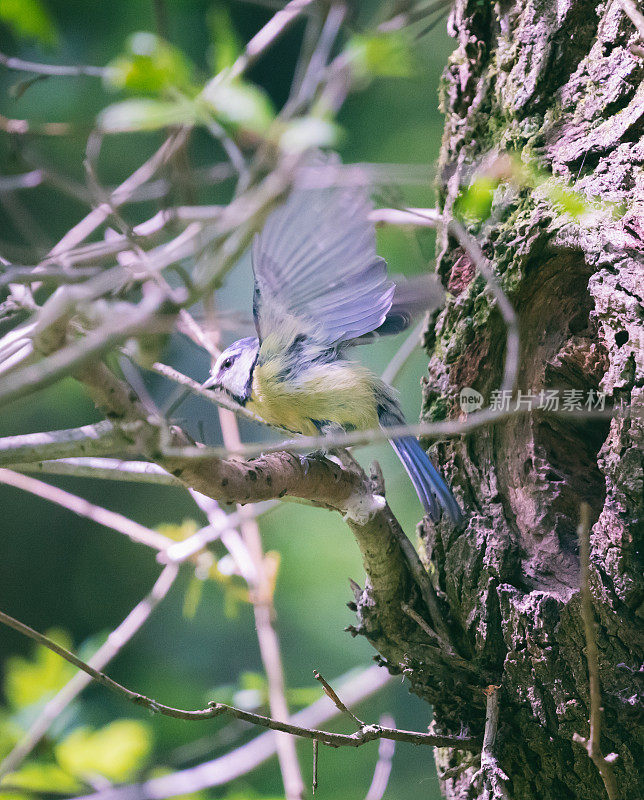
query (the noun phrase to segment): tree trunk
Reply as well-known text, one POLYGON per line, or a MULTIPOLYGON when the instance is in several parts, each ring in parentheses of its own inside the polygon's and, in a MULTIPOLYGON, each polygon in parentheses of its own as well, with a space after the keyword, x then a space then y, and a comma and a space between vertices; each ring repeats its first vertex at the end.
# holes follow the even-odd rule
MULTIPOLYGON (((426 564, 459 658, 429 648, 421 626, 401 617, 397 632, 370 599, 369 586, 358 595, 358 630, 369 637, 391 671, 403 671, 415 692, 434 707, 436 729, 445 733, 483 733, 487 684, 499 685, 500 716, 496 752, 512 800, 607 797, 598 770, 572 734, 588 735, 590 708, 588 671, 580 606, 577 528, 581 502, 592 505, 591 586, 596 619, 603 709, 601 752, 618 754, 614 767, 620 798, 643 796, 636 773, 643 762, 638 727, 638 674, 642 658, 642 570, 637 544, 643 518, 642 417, 643 376, 642 307, 644 275, 644 65, 635 46, 639 35, 618 0, 501 0, 457 0, 448 24, 458 44, 443 75, 442 102, 446 117, 439 176, 441 203, 448 214, 474 169, 511 149, 533 171, 567 181, 588 200, 588 212, 576 220, 553 203, 552 179, 536 187, 500 184, 486 222, 472 228, 520 319, 520 364, 516 389, 538 395, 541 390, 558 390, 560 400, 574 397, 570 390, 606 392, 608 405, 631 404, 631 413, 599 421, 534 411, 440 445, 433 450, 471 517, 465 530, 427 523, 420 531, 426 564)), ((439 271, 454 297, 430 326, 426 337, 431 357, 425 391, 425 420, 459 417, 459 390, 472 386, 489 402, 502 377, 505 331, 501 317, 465 252, 449 237, 439 244, 439 271)), ((462 751, 444 750, 436 754, 446 798, 502 797, 502 790, 471 765, 462 751)))

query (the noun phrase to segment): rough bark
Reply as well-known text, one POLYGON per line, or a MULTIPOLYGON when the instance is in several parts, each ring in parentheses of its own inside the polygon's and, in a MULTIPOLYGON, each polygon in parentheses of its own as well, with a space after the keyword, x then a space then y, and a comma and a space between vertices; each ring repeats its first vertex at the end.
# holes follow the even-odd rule
MULTIPOLYGON (((438 647, 409 615, 382 614, 368 587, 357 593, 358 633, 368 636, 391 671, 404 671, 414 692, 433 706, 438 731, 482 733, 485 717, 485 685, 499 684, 500 717, 496 754, 513 800, 544 798, 595 800, 607 796, 597 770, 582 747, 572 742, 574 732, 588 736, 589 686, 579 594, 579 560, 576 530, 581 502, 588 501, 594 514, 591 542, 591 583, 597 627, 603 707, 602 750, 619 755, 614 768, 621 797, 643 796, 637 769, 643 763, 639 719, 638 671, 642 662, 642 567, 638 552, 643 516, 642 415, 644 376, 642 329, 644 289, 644 63, 631 47, 639 36, 618 2, 530 0, 497 2, 457 0, 448 24, 458 43, 444 74, 441 99, 446 117, 439 183, 443 208, 448 214, 473 169, 500 152, 512 149, 524 162, 569 182, 598 207, 579 221, 561 212, 545 190, 500 185, 488 221, 472 228, 520 317, 521 355, 517 388, 537 394, 543 389, 605 391, 612 404, 630 403, 632 414, 602 421, 575 420, 532 412, 433 449, 471 516, 464 530, 427 523, 420 530, 427 571, 436 590, 454 651, 438 647)), ((501 381, 505 335, 502 321, 463 249, 446 237, 439 245, 439 271, 454 297, 430 325, 426 340, 431 357, 424 389, 426 420, 459 416, 458 393, 465 385, 479 390, 487 400, 501 381)), ((501 797, 503 791, 457 751, 439 751, 437 760, 446 798, 501 797)), ((401 586, 401 599, 437 628, 424 600, 401 586)))

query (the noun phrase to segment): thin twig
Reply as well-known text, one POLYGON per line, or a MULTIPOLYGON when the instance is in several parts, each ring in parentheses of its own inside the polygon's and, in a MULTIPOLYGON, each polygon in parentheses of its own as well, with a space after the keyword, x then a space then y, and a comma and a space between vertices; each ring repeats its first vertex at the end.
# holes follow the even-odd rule
POLYGON ((620 0, 622 8, 637 29, 641 40, 644 42, 644 14, 638 9, 634 0, 620 0))
POLYGON ((160 362, 156 362, 148 368, 153 372, 189 389, 192 393, 200 396, 224 408, 260 423, 264 423, 262 419, 233 401, 226 395, 222 392, 210 389, 204 389, 200 383, 183 374, 174 368, 160 362))
POLYGON ((506 346, 503 379, 501 385, 501 391, 513 392, 517 377, 520 345, 518 320, 513 307, 499 283, 495 275, 492 267, 475 238, 471 236, 457 220, 452 218, 448 223, 448 229, 465 250, 475 266, 485 279, 488 287, 495 299, 506 328, 506 346))
POLYGON ((317 670, 314 670, 314 677, 322 684, 324 692, 332 701, 341 712, 349 716, 359 728, 364 727, 365 723, 352 713, 348 708, 341 700, 337 694, 331 686, 317 670))
MULTIPOLYGON (((80 800, 162 800, 212 787, 224 786, 234 780, 252 771, 276 754, 275 734, 270 730, 257 736, 247 743, 217 758, 171 774, 151 779, 139 785, 131 785, 118 788, 110 787, 80 800)), ((372 695, 390 682, 392 677, 386 671, 374 665, 361 671, 356 675, 351 674, 345 680, 338 678, 343 695, 352 705, 372 695)), ((309 706, 293 715, 293 722, 308 728, 318 728, 340 713, 325 695, 309 706)))
POLYGON ((600 748, 602 704, 599 669, 598 651, 596 639, 596 629, 590 585, 590 542, 591 512, 588 503, 582 503, 580 510, 580 522, 578 532, 580 554, 581 612, 586 642, 586 657, 588 666, 590 695, 590 730, 588 739, 575 732, 572 740, 585 748, 590 758, 596 766, 603 781, 609 800, 615 800, 618 796, 618 789, 612 765, 617 758, 617 754, 612 753, 604 757, 600 748))
POLYGON ((78 268, 74 269, 37 266, 33 267, 16 265, 3 269, 0 275, 0 288, 12 283, 29 284, 37 282, 55 286, 59 285, 80 283, 97 274, 97 268, 78 268))
MULTIPOLYGON (((150 179, 172 156, 184 143, 188 135, 187 129, 183 129, 170 136, 155 153, 116 188, 110 194, 110 202, 113 207, 117 207, 127 201, 133 193, 150 179)), ((49 256, 63 257, 66 251, 76 246, 86 239, 100 225, 106 220, 111 212, 110 207, 100 206, 91 212, 67 232, 52 250, 49 256)))
MULTIPOLYGON (((428 438, 452 437, 467 434, 479 428, 538 410, 535 404, 534 408, 522 407, 511 410, 488 408, 468 414, 466 419, 393 426, 385 429, 372 429, 319 436, 306 436, 285 440, 275 444, 259 443, 244 443, 232 450, 225 447, 194 447, 168 448, 164 450, 164 454, 171 457, 199 460, 237 455, 249 458, 259 455, 283 451, 301 452, 363 446, 409 435, 428 438)), ((617 411, 613 409, 604 410, 552 411, 546 412, 555 416, 601 420, 613 418, 617 411)), ((219 403, 219 397, 214 402, 219 403)))
POLYGON ((425 227, 434 229, 438 227, 443 217, 438 210, 429 208, 410 208, 406 209, 386 208, 381 209, 374 209, 369 213, 369 217, 376 225, 380 225, 384 224, 396 226, 425 227))
MULTIPOLYGON (((118 627, 111 632, 106 640, 88 661, 88 665, 96 670, 103 670, 118 654, 140 629, 170 590, 178 574, 178 566, 170 565, 164 568, 148 595, 139 602, 118 627)), ((52 724, 93 679, 86 671, 79 671, 44 707, 25 735, 14 747, 0 764, 0 777, 15 770, 33 750, 47 732, 52 724)))
POLYGON ((486 688, 486 716, 480 769, 472 778, 473 785, 477 780, 481 779, 487 792, 487 796, 504 800, 510 800, 506 785, 508 777, 499 765, 496 755, 495 749, 499 720, 499 692, 500 686, 491 685, 486 688))
POLYGON ((340 3, 334 3, 330 8, 323 25, 317 37, 317 42, 311 53, 306 70, 296 90, 292 89, 292 96, 282 110, 281 117, 285 119, 290 117, 297 111, 308 104, 314 96, 316 90, 324 76, 327 63, 331 50, 339 32, 346 14, 346 7, 340 3))
POLYGON ((427 324, 423 319, 407 337, 401 346, 394 355, 387 365, 381 376, 382 379, 385 383, 393 385, 401 371, 409 359, 419 346, 421 336, 427 324))
POLYGON ((103 77, 107 71, 105 68, 85 65, 54 65, 28 61, 15 57, 10 57, 5 54, 0 52, 0 64, 9 69, 51 76, 80 76, 103 77))
POLYGON ((430 626, 417 612, 406 603, 402 603, 401 607, 404 613, 416 622, 416 623, 427 635, 433 641, 450 656, 454 656, 455 654, 450 643, 446 643, 430 626))
MULTIPOLYGON (((475 238, 470 235, 458 220, 451 218, 447 221, 448 231, 452 234, 467 253, 476 268, 483 276, 491 293, 494 297, 506 327, 506 348, 504 370, 501 391, 513 391, 517 375, 520 343, 518 321, 515 311, 498 281, 492 267, 475 238)), ((434 227, 445 220, 436 210, 406 208, 397 213, 395 209, 376 210, 376 215, 381 214, 381 220, 398 224, 406 218, 416 216, 420 220, 425 220, 428 226, 434 227)))
POLYGON ((73 456, 92 456, 132 450, 132 438, 128 438, 128 432, 135 439, 141 428, 139 422, 116 427, 109 420, 93 424, 71 429, 20 435, 0 439, 0 465, 30 462, 73 456))
POLYGON ((241 510, 223 516, 221 520, 211 520, 209 525, 182 541, 175 543, 159 556, 159 560, 163 563, 181 563, 202 551, 210 544, 220 538, 224 531, 236 528, 245 520, 259 517, 277 506, 278 502, 273 500, 256 503, 241 510))
POLYGON ((146 333, 162 333, 170 330, 173 319, 171 314, 165 315, 160 312, 165 299, 161 293, 149 292, 138 305, 131 307, 127 312, 113 313, 110 319, 106 319, 102 326, 89 332, 80 340, 74 341, 62 347, 42 362, 24 367, 5 379, 0 390, 0 406, 19 399, 37 388, 43 388, 94 360, 129 338, 146 333))
POLYGON ((312 744, 313 748, 312 787, 312 795, 315 795, 316 790, 318 786, 318 765, 319 745, 319 741, 316 739, 314 739, 312 744))
POLYGON ((0 483, 14 487, 61 506, 78 515, 126 536, 134 542, 159 550, 164 550, 173 543, 172 540, 122 515, 99 506, 59 488, 25 475, 0 467, 0 483))
POLYGON ((260 56, 296 19, 315 0, 291 0, 270 19, 266 24, 248 43, 245 49, 232 66, 230 70, 230 78, 236 78, 242 75, 260 56))
POLYGON ((210 719, 222 716, 231 716, 258 726, 310 739, 316 739, 331 747, 349 746, 359 747, 369 741, 385 738, 428 746, 451 747, 467 750, 477 750, 481 741, 471 737, 447 736, 383 727, 376 725, 366 725, 360 730, 352 734, 343 734, 303 727, 256 714, 232 706, 212 701, 206 708, 191 711, 165 705, 139 693, 130 690, 80 659, 72 653, 37 631, 12 617, 0 611, 0 622, 48 648, 84 672, 101 685, 125 699, 152 712, 173 718, 190 721, 210 719))
POLYGON ((78 478, 85 478, 150 484, 179 487, 185 489, 184 484, 177 478, 156 464, 144 461, 130 461, 114 458, 79 457, 81 458, 65 458, 50 460, 34 461, 30 463, 12 463, 11 468, 17 472, 68 476, 78 478))

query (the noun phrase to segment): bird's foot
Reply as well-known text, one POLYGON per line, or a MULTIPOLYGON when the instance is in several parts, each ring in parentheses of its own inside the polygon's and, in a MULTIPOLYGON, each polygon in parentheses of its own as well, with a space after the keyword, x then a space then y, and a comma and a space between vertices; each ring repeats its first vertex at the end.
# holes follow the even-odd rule
POLYGON ((308 454, 299 456, 300 463, 304 470, 305 475, 307 475, 309 471, 312 462, 320 459, 326 456, 326 451, 319 449, 321 450, 315 450, 308 454))

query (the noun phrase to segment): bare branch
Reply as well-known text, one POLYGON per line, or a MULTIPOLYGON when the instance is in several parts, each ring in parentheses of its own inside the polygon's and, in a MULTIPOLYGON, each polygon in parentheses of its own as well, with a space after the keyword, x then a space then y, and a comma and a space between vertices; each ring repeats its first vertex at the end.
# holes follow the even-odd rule
POLYGON ((314 677, 322 684, 324 692, 332 701, 339 711, 349 716, 358 727, 359 728, 363 727, 365 723, 352 713, 348 708, 341 700, 337 694, 330 685, 317 670, 314 670, 314 677))
MULTIPOLYGON (((188 129, 183 129, 170 136, 157 151, 110 194, 110 202, 112 206, 117 207, 127 201, 133 193, 149 180, 172 156, 185 142, 188 135, 188 129)), ((51 251, 50 256, 63 257, 66 251, 76 246, 86 239, 100 225, 108 218, 111 211, 109 206, 99 206, 68 231, 51 251)))
POLYGON ((74 269, 37 266, 33 267, 16 265, 3 269, 0 275, 0 288, 13 283, 28 284, 37 282, 49 285, 55 285, 80 283, 97 274, 97 268, 80 268, 74 269))
POLYGON ((442 215, 436 209, 424 208, 411 208, 407 209, 386 208, 382 209, 375 209, 370 212, 370 219, 378 225, 382 224, 398 226, 425 227, 434 229, 438 227, 442 219, 442 215))
POLYGON ((79 65, 71 66, 46 64, 28 61, 14 57, 10 57, 3 53, 0 53, 0 64, 9 69, 20 71, 30 72, 45 76, 80 76, 103 77, 107 71, 105 68, 85 65, 79 65))
POLYGON ((84 458, 65 458, 54 460, 35 461, 31 463, 12 463, 11 467, 16 472, 45 474, 128 482, 144 483, 185 488, 184 484, 157 464, 143 461, 130 461, 113 458, 84 458))
MULTIPOLYGON (((163 563, 181 563, 200 552, 211 543, 222 537, 225 531, 234 529, 240 526, 242 521, 259 517, 276 506, 278 501, 263 501, 244 508, 229 514, 222 513, 221 518, 209 518, 209 525, 182 541, 174 544, 158 556, 158 560, 163 563)), ((200 503, 200 507, 204 511, 204 506, 200 503)))
POLYGON ((163 315, 162 308, 165 298, 159 292, 150 292, 139 304, 122 313, 115 313, 99 328, 90 332, 81 340, 70 343, 48 357, 46 361, 25 367, 5 379, 0 390, 0 406, 16 400, 37 389, 46 387, 60 378, 77 370, 111 349, 128 338, 144 333, 163 332, 171 328, 172 314, 163 315))
POLYGON ((48 460, 73 456, 82 456, 110 454, 132 450, 137 433, 141 431, 141 425, 137 423, 114 426, 109 420, 77 428, 13 436, 0 439, 0 465, 48 460))
POLYGON ((580 511, 580 522, 577 533, 579 538, 581 579, 581 612, 586 642, 586 657, 588 666, 590 693, 590 733, 587 739, 575 732, 572 740, 585 748, 590 758, 597 767, 605 787, 609 800, 616 800, 618 796, 618 789, 612 765, 617 757, 616 753, 604 757, 601 750, 601 725, 602 705, 597 644, 596 639, 596 629, 590 585, 590 505, 582 503, 580 511))
MULTIPOLYGON (((178 574, 178 567, 173 564, 164 568, 148 595, 139 602, 118 627, 111 632, 107 639, 88 661, 88 666, 96 670, 103 670, 140 629, 170 590, 178 574)), ((16 769, 20 764, 33 750, 47 732, 54 721, 92 681, 92 677, 85 671, 79 671, 44 707, 25 735, 14 747, 0 764, 0 777, 16 769)))
POLYGON ((206 399, 224 408, 258 422, 263 424, 263 420, 252 412, 238 405, 222 392, 210 389, 204 389, 201 384, 176 370, 172 367, 159 362, 156 362, 150 366, 150 370, 178 384, 187 388, 193 393, 206 399))
POLYGON ((644 41, 644 14, 638 9, 634 0, 620 0, 621 6, 636 28, 643 43, 644 41))
POLYGON ((386 383, 393 385, 404 366, 419 345, 421 336, 427 323, 423 320, 418 324, 408 336, 389 362, 382 374, 382 380, 386 383))
POLYGON ((44 180, 44 172, 40 169, 35 169, 23 173, 10 176, 4 176, 0 178, 0 193, 9 192, 24 189, 34 188, 41 185, 44 180))
POLYGON ((448 229, 455 237, 471 258, 475 266, 485 279, 489 289, 495 298, 499 310, 506 326, 506 347, 503 379, 501 386, 501 391, 513 391, 515 384, 518 370, 519 350, 519 332, 517 316, 505 293, 498 282, 491 265, 474 237, 470 236, 460 222, 453 218, 448 221, 448 229))
MULTIPOLYGON (((531 413, 535 409, 529 408, 525 406, 511 410, 488 408, 468 414, 466 419, 404 425, 319 436, 303 436, 273 444, 261 443, 242 444, 233 450, 223 447, 167 447, 163 453, 168 457, 199 461, 214 458, 224 458, 230 455, 253 457, 259 454, 265 455, 285 450, 301 452, 363 446, 409 435, 428 438, 452 437, 466 434, 481 427, 499 422, 515 416, 531 413)), ((599 420, 611 418, 617 413, 614 409, 601 410, 553 411, 547 413, 562 417, 568 416, 580 419, 595 419, 599 420)))
MULTIPOLYGON (((250 772, 276 754, 275 734, 271 731, 267 731, 232 751, 210 761, 167 775, 151 779, 139 785, 105 789, 80 800, 148 800, 169 798, 211 787, 222 786, 250 772)), ((352 705, 372 695, 390 682, 392 677, 384 670, 374 665, 339 682, 344 698, 352 705)), ((317 728, 340 713, 327 697, 323 696, 310 706, 296 713, 293 718, 294 722, 304 727, 317 728)))
POLYGON ((0 622, 12 628, 51 650, 86 673, 95 681, 125 699, 154 713, 159 713, 164 716, 191 721, 215 718, 221 716, 231 716, 258 726, 310 739, 316 739, 331 747, 349 746, 358 747, 369 741, 385 738, 427 746, 452 747, 467 750, 477 750, 481 742, 474 737, 444 736, 427 733, 388 728, 377 725, 365 725, 354 734, 342 734, 298 726, 253 713, 232 706, 212 701, 207 708, 191 711, 167 706, 139 693, 133 692, 85 662, 47 637, 12 617, 0 611, 0 622))
POLYGON ((238 77, 259 58, 262 53, 274 42, 277 37, 287 29, 295 20, 315 0, 291 0, 284 8, 280 9, 248 43, 243 54, 237 59, 231 68, 230 73, 231 77, 238 77))
POLYGON ((480 769, 472 778, 472 783, 481 778, 486 796, 506 800, 510 800, 506 785, 508 778, 499 765, 495 751, 495 746, 498 729, 499 717, 499 686, 489 685, 486 690, 487 701, 486 706, 486 717, 480 769))
POLYGON ((0 467, 0 483, 6 484, 38 496, 44 499, 62 506, 78 515, 126 536, 135 542, 160 550, 164 550, 173 543, 172 540, 118 513, 105 509, 66 491, 28 476, 0 467))

